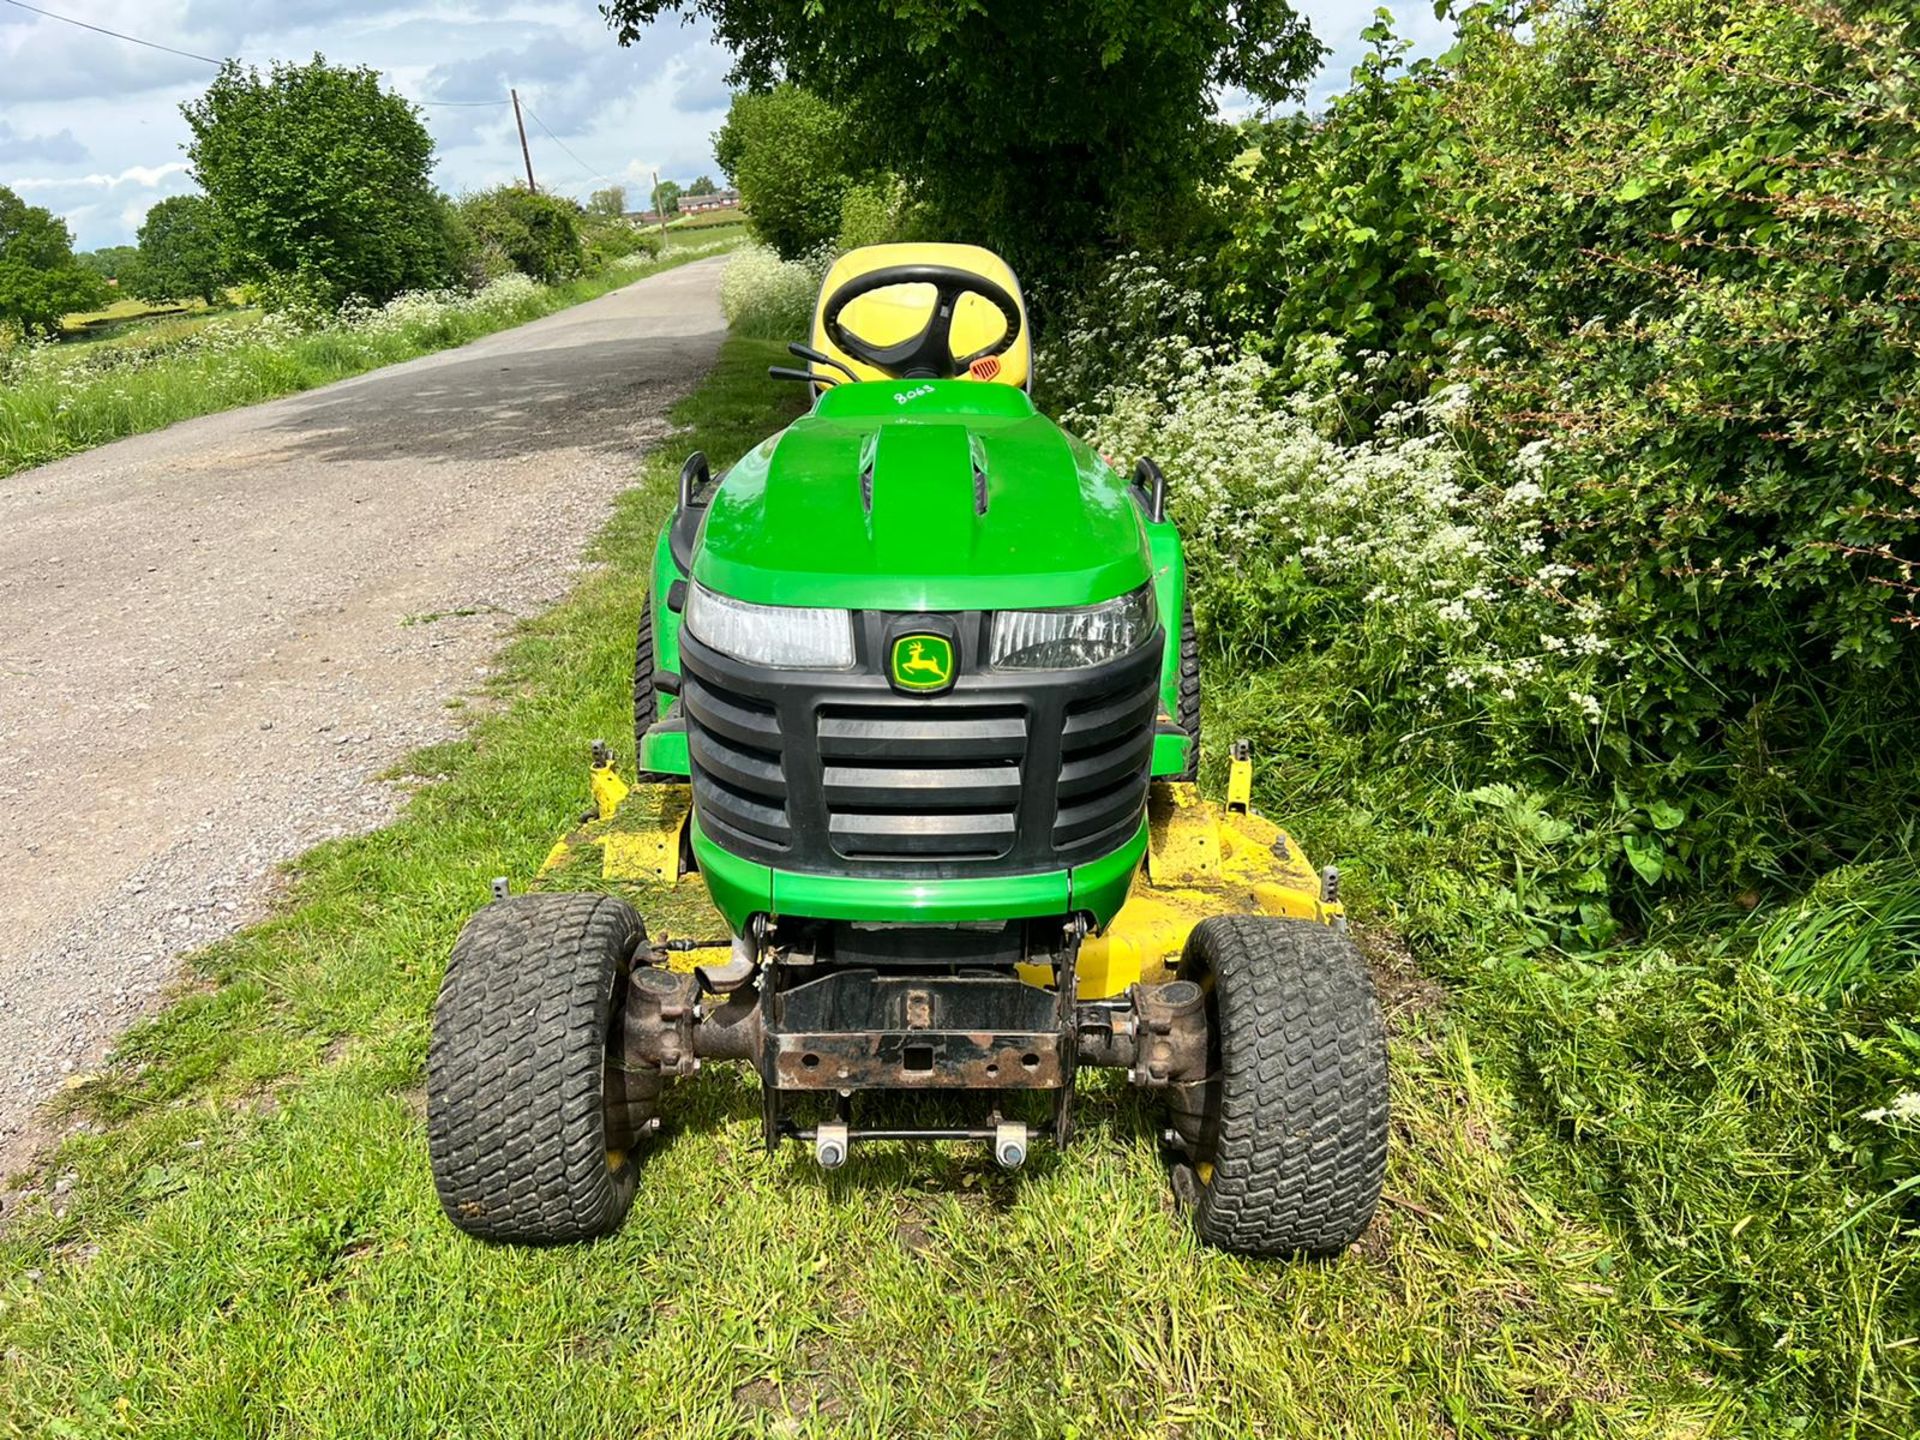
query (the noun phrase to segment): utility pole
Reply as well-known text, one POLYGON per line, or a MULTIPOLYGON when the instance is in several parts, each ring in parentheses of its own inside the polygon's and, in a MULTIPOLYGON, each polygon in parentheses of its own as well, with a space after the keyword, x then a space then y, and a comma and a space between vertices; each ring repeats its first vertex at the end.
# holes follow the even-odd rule
POLYGON ((530 193, 537 193, 537 189, 520 105, 517 94, 517 89, 510 89, 523 156, 525 164, 528 188, 530 193))
POLYGON ((657 168, 652 171, 653 187, 651 199, 654 210, 659 221, 659 229, 664 234, 666 227, 665 213, 660 201, 660 183, 657 168))

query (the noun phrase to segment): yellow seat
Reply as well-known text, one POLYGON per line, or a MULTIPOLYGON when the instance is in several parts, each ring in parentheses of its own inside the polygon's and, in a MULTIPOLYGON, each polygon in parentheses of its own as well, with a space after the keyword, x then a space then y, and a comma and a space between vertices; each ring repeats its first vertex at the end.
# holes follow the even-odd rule
MULTIPOLYGON (((965 270, 998 284, 1020 303, 1022 320, 1020 333, 1007 352, 978 363, 960 377, 1027 388, 1031 377, 1031 333, 1018 280, 1004 260, 981 246, 946 243, 903 243, 861 247, 838 258, 825 277, 815 306, 812 345, 845 366, 863 381, 894 378, 842 351, 828 336, 823 321, 826 300, 845 282, 890 266, 936 264, 965 270)), ((919 334, 929 323, 934 287, 924 284, 902 284, 873 291, 849 303, 840 318, 842 327, 877 347, 897 343, 919 334)), ((989 347, 1005 334, 1005 321, 998 308, 978 295, 963 295, 955 307, 950 344, 956 358, 989 347)))

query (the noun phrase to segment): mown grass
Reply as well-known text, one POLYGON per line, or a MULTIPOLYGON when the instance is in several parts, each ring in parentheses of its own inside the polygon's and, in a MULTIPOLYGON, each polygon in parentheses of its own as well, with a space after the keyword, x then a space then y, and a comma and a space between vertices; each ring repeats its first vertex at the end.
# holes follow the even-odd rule
POLYGON ((0 386, 0 475, 186 419, 310 389, 365 371, 458 345, 610 292, 733 241, 725 236, 672 237, 654 262, 637 268, 614 265, 571 281, 539 288, 514 307, 443 315, 430 321, 368 333, 323 330, 307 334, 251 333, 261 316, 250 310, 218 315, 196 313, 144 322, 113 339, 85 344, 87 366, 30 366, 0 386), (219 343, 208 343, 217 326, 219 343))
POLYGON ((144 320, 159 317, 219 313, 199 299, 157 302, 126 296, 96 310, 70 313, 62 319, 62 336, 66 344, 92 343, 120 333, 144 320))
MULTIPOLYGON (((697 445, 717 460, 737 453, 792 414, 799 392, 764 380, 780 344, 735 338, 592 552, 598 563, 564 604, 523 628, 498 670, 497 704, 463 740, 423 752, 407 768, 421 788, 392 827, 306 856, 278 916, 197 958, 198 983, 68 1098, 69 1134, 0 1238, 0 1434, 87 1436, 734 1436, 1707 1436, 1740 1429, 1744 1398, 1688 1363, 1702 1345, 1685 1294, 1526 1178, 1515 1097, 1483 1070, 1478 1037, 1405 963, 1382 951, 1393 1038, 1395 1121, 1387 1203, 1360 1246, 1331 1264, 1264 1265, 1199 1249, 1170 1203, 1148 1107, 1111 1076, 1086 1085, 1076 1148, 1007 1177, 975 1149, 864 1150, 845 1171, 823 1176, 797 1146, 766 1156, 748 1079, 720 1065, 676 1090, 627 1226, 604 1243, 553 1250, 494 1249, 460 1237, 440 1216, 428 1176, 421 1112, 428 1016, 447 947, 495 874, 526 877, 583 805, 585 741, 625 735, 632 624, 678 456, 697 445)), ((1284 761, 1265 776, 1275 796, 1298 778, 1284 761)))

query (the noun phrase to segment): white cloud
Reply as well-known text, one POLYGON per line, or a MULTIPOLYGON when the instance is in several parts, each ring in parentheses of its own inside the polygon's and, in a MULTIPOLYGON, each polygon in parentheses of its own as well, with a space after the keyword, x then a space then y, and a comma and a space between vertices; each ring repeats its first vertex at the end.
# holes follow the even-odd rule
MULTIPOLYGON (((711 78, 727 65, 705 25, 664 21, 627 49, 617 45, 591 0, 92 0, 57 5, 47 7, 177 49, 266 67, 276 60, 303 61, 319 50, 333 63, 372 66, 400 93, 421 102, 474 98, 500 102, 514 85, 537 118, 526 125, 542 184, 581 196, 637 163, 636 152, 682 183, 714 168, 709 135, 716 126, 711 78)), ((66 210, 82 249, 129 241, 150 200, 190 188, 182 156, 190 135, 178 107, 202 91, 215 70, 203 62, 136 46, 0 4, 0 85, 8 131, 0 132, 0 179, 15 168, 38 203, 66 210), (10 148, 5 137, 15 133, 30 140, 10 148)), ((435 182, 454 194, 515 179, 522 168, 507 106, 469 107, 427 103, 422 114, 438 148, 435 182)))
POLYGON ((69 128, 50 134, 32 133, 16 131, 4 118, 0 118, 0 162, 44 161, 59 164, 82 164, 89 158, 87 148, 77 140, 69 128))
POLYGON ((9 181, 9 187, 17 191, 52 189, 83 189, 87 188, 110 189, 130 184, 145 188, 157 187, 170 176, 183 174, 190 168, 183 162, 170 162, 155 166, 132 166, 114 175, 98 173, 77 176, 55 177, 26 177, 9 181))
POLYGON ((1412 43, 1410 57, 1436 55, 1447 47, 1454 33, 1451 21, 1436 19, 1430 0, 1292 0, 1296 10, 1307 19, 1316 37, 1331 52, 1317 75, 1308 85, 1307 108, 1318 111, 1331 97, 1347 88, 1351 70, 1361 61, 1368 48, 1359 35, 1374 22, 1376 9, 1383 8, 1391 12, 1393 34, 1412 43))

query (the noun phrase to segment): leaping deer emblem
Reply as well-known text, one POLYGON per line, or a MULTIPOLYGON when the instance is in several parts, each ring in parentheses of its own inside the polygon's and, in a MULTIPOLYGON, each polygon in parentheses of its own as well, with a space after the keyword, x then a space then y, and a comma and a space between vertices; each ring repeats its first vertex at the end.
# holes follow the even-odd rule
POLYGON ((902 676, 923 674, 934 680, 945 680, 947 672, 946 665, 941 659, 924 654, 924 642, 912 639, 907 645, 907 658, 899 663, 897 669, 902 676))

